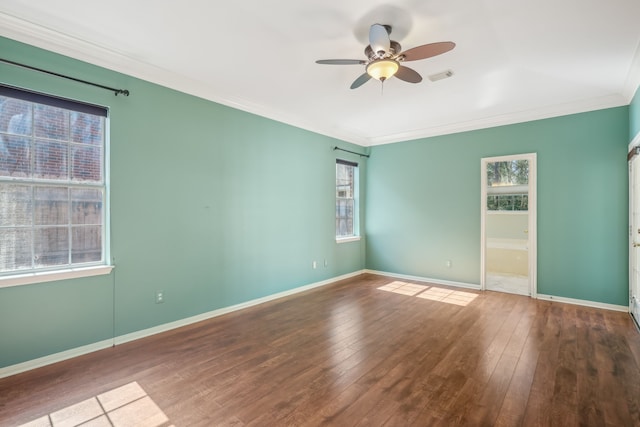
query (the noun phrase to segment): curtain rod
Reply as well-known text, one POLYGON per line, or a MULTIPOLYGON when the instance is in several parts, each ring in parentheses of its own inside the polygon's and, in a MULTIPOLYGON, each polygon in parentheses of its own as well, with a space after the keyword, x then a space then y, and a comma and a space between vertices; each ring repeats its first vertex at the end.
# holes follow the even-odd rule
POLYGON ((130 92, 125 89, 120 89, 114 88, 91 82, 68 76, 50 71, 31 66, 24 64, 12 61, 0 57, 0 62, 3 62, 12 65, 36 71, 47 74, 81 83, 92 86, 100 88, 114 92, 115 96, 121 94, 125 96, 129 96, 130 92))
POLYGON ((368 158, 371 156, 367 154, 364 154, 348 150, 335 146, 333 151, 338 150, 346 152, 353 154, 359 155, 360 157, 364 157, 368 158))

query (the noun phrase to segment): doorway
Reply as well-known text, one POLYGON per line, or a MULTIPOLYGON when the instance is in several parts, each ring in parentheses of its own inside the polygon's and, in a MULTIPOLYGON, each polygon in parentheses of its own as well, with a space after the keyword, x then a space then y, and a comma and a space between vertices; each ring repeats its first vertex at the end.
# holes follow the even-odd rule
POLYGON ((511 293, 535 297, 537 292, 536 274, 537 270, 536 251, 536 153, 528 154, 483 158, 481 164, 481 289, 511 293))

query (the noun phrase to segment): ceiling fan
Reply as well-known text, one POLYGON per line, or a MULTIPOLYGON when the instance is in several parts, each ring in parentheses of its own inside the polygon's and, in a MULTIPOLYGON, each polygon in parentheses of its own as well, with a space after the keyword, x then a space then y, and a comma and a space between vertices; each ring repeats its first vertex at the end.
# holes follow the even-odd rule
POLYGON ((401 52, 401 45, 389 37, 392 27, 388 25, 373 24, 369 32, 369 44, 365 49, 366 60, 344 59, 336 59, 316 60, 317 64, 342 65, 366 65, 366 72, 357 78, 349 88, 356 89, 372 78, 378 79, 382 82, 393 76, 410 83, 419 83, 423 79, 416 71, 401 64, 402 62, 420 60, 436 56, 452 50, 456 45, 451 41, 426 44, 401 52))

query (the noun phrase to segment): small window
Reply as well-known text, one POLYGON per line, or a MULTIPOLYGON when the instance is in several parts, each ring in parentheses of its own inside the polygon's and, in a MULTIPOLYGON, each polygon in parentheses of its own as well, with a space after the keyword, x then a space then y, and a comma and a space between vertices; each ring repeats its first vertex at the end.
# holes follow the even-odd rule
POLYGON ((105 132, 107 112, 104 108, 0 85, 0 276, 45 271, 58 271, 80 266, 106 265, 105 246, 106 189, 105 174, 105 132))
POLYGON ((487 165, 487 211, 528 211, 528 188, 529 164, 527 160, 515 160, 511 161, 506 161, 494 162, 487 165))
POLYGON ((336 160, 336 224, 336 239, 345 238, 357 236, 357 196, 356 198, 357 187, 358 165, 355 163, 342 160, 336 160))

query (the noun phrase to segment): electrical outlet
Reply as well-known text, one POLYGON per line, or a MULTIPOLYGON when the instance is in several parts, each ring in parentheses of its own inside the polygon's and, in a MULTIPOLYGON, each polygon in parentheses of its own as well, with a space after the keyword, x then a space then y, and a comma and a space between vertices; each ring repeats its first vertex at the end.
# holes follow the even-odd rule
POLYGON ((324 259, 324 266, 325 268, 328 267, 328 263, 327 259, 324 259))
POLYGON ((164 292, 160 290, 161 291, 156 291, 156 296, 155 300, 156 304, 160 304, 164 302, 164 292))
POLYGON ((312 264, 312 268, 315 269, 317 268, 317 261, 313 261, 312 264))
POLYGON ((447 260, 446 265, 449 268, 453 267, 452 266, 452 262, 451 260, 447 260))

